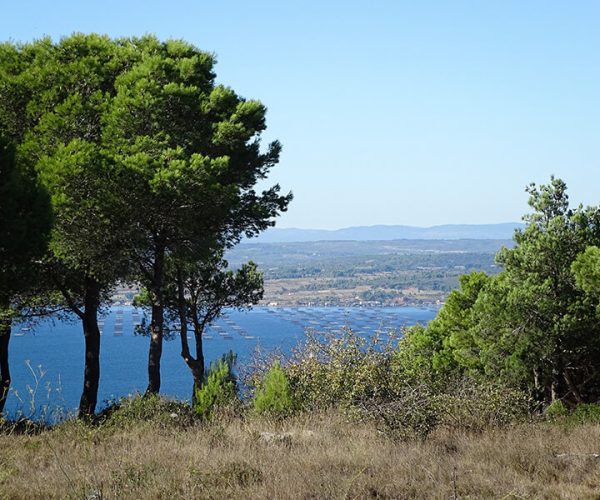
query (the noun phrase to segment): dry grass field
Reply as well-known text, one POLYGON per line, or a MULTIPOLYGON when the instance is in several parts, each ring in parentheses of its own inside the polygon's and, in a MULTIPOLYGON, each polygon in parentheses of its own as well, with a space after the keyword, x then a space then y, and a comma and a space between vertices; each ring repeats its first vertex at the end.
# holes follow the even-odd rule
POLYGON ((269 498, 336 499, 359 498, 495 498, 499 499, 548 498, 583 499, 600 497, 600 425, 585 425, 569 427, 547 424, 529 424, 477 433, 459 432, 441 428, 422 441, 393 441, 369 424, 352 422, 337 414, 305 414, 279 422, 244 418, 225 418, 206 424, 180 422, 185 416, 171 413, 166 420, 129 422, 122 425, 92 426, 70 422, 36 434, 5 432, 0 436, 0 498, 16 499, 79 498, 91 499, 154 498, 269 498))

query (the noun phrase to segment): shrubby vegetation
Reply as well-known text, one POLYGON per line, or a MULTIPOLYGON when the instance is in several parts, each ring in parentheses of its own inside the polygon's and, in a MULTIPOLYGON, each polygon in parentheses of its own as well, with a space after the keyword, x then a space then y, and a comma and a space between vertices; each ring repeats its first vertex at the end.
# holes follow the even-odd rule
POLYGON ((404 356, 402 348, 407 342, 392 334, 384 338, 377 335, 370 338, 360 337, 347 328, 341 336, 314 333, 310 334, 305 344, 294 353, 283 369, 289 381, 292 399, 298 402, 297 410, 311 412, 341 411, 352 419, 372 421, 385 432, 398 437, 424 437, 441 425, 465 429, 481 429, 524 421, 530 415, 531 399, 522 391, 497 382, 487 382, 462 376, 441 377, 423 372, 404 356))
POLYGON ((233 372, 233 367, 235 363, 235 355, 231 352, 216 362, 212 362, 206 374, 204 382, 199 388, 195 388, 195 394, 193 405, 195 413, 202 419, 211 419, 215 413, 230 405, 234 404, 237 399, 237 381, 233 372))
POLYGON ((256 390, 253 401, 253 409, 258 414, 270 417, 280 418, 290 415, 295 410, 296 406, 295 400, 290 387, 290 382, 287 374, 280 366, 279 360, 275 360, 273 364, 266 373, 256 390))

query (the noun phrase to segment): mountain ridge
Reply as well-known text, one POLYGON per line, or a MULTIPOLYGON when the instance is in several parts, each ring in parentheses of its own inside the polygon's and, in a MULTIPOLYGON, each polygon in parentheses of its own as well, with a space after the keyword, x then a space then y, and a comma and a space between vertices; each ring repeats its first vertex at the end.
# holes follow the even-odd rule
POLYGON ((245 243, 283 243, 321 241, 377 241, 407 239, 446 239, 450 240, 461 239, 511 239, 516 229, 524 227, 524 223, 508 222, 507 223, 485 224, 448 224, 425 227, 402 225, 380 225, 348 227, 334 230, 320 229, 280 228, 270 228, 256 238, 244 240, 245 243))

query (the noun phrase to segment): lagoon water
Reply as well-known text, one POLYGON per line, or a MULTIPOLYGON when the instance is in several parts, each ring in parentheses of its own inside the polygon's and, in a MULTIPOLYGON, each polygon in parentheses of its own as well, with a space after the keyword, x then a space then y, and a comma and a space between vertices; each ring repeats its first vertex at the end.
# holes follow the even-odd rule
MULTIPOLYGON (((205 356, 207 363, 232 349, 238 356, 238 366, 248 363, 256 349, 267 351, 278 349, 287 352, 303 339, 306 329, 336 333, 345 326, 362 335, 370 335, 377 331, 397 330, 418 323, 426 323, 435 316, 435 309, 405 307, 381 308, 348 307, 290 308, 257 307, 249 311, 229 311, 207 329, 204 341, 205 356)), ((7 416, 25 415, 35 418, 57 419, 60 414, 72 412, 77 408, 82 387, 84 354, 84 342, 80 322, 47 319, 31 327, 15 326, 10 344, 12 386, 5 410, 7 416)), ((147 382, 146 366, 149 338, 134 334, 134 326, 143 319, 144 313, 130 306, 112 306, 102 319, 101 372, 98 409, 120 397, 144 392, 147 382)), ((191 375, 180 356, 180 340, 176 337, 164 343, 161 367, 161 394, 182 399, 189 399, 192 385, 191 375)))

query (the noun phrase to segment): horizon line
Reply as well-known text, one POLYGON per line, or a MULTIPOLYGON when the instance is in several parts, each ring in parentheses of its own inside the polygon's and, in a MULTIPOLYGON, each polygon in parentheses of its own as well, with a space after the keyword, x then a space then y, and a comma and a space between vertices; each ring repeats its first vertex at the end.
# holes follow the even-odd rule
POLYGON ((523 222, 511 221, 506 222, 488 223, 447 223, 424 226, 405 224, 375 224, 367 225, 347 226, 335 228, 296 227, 298 226, 288 227, 281 227, 277 225, 269 227, 265 230, 271 230, 275 229, 280 230, 320 231, 327 231, 331 232, 340 231, 348 229, 381 227, 400 227, 422 229, 431 229, 440 227, 457 226, 468 226, 472 227, 483 226, 521 225, 523 225, 523 222))

